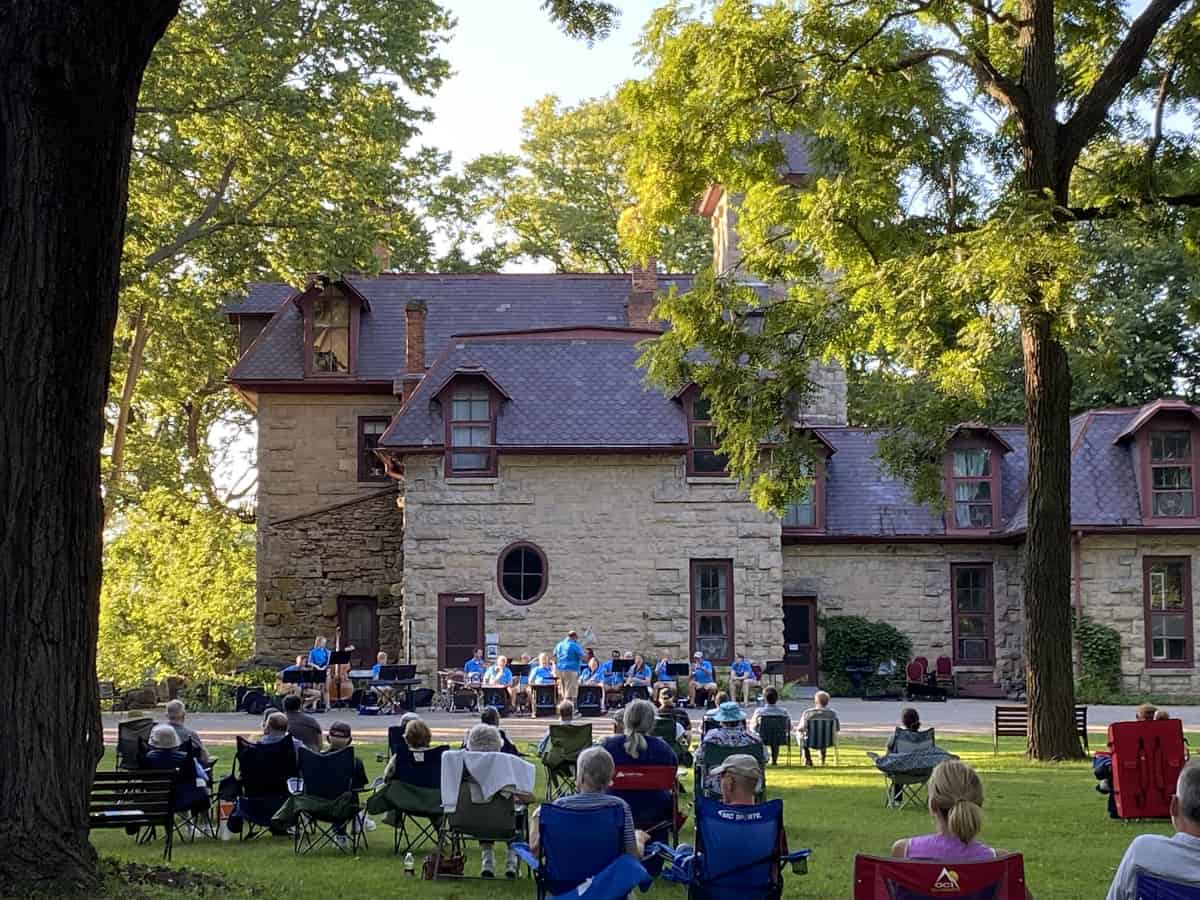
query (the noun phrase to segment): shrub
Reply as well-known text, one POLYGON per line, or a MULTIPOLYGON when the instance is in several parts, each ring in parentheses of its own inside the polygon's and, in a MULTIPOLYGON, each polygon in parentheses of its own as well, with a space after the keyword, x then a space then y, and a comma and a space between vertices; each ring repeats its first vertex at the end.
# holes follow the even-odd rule
POLYGON ((1075 636, 1080 646, 1081 660, 1080 678, 1076 688, 1077 700, 1087 703, 1106 702, 1120 693, 1121 655, 1120 635, 1115 629, 1095 622, 1087 616, 1081 616, 1075 623, 1075 636))
POLYGON ((850 683, 845 674, 846 663, 851 659, 865 659, 873 669, 885 662, 893 659, 901 672, 911 656, 912 648, 909 638, 893 626, 885 622, 871 621, 859 616, 830 616, 820 619, 824 630, 824 641, 821 652, 821 668, 824 674, 823 683, 831 693, 848 692, 850 683), (843 688, 835 692, 832 687, 843 688))

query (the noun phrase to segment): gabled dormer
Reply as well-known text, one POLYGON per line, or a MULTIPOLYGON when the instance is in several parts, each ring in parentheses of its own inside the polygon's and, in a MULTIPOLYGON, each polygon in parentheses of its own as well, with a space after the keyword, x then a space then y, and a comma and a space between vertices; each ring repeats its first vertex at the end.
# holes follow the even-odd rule
POLYGON ((1144 406, 1113 443, 1129 445, 1136 474, 1143 523, 1147 525, 1172 526, 1200 524, 1200 486, 1196 483, 1200 470, 1200 408, 1178 398, 1164 398, 1144 406))
POLYGON ((825 532, 826 514, 826 488, 829 461, 836 449, 820 432, 813 429, 800 429, 806 439, 811 442, 815 459, 811 473, 812 481, 803 493, 788 504, 781 522, 784 534, 820 534, 825 532))
POLYGON ((304 378, 353 378, 357 373, 358 351, 361 315, 370 309, 367 299, 348 282, 319 275, 294 301, 302 312, 304 326, 304 378))
POLYGON ((434 398, 441 406, 444 428, 445 478, 495 478, 498 471, 496 427, 501 403, 512 399, 502 386, 483 369, 463 367, 455 370, 434 391, 434 398))
POLYGON ((965 423, 956 427, 948 440, 944 457, 945 489, 949 504, 945 531, 949 534, 986 534, 1003 528, 1002 489, 1002 457, 1014 449, 995 429, 979 423, 965 423))

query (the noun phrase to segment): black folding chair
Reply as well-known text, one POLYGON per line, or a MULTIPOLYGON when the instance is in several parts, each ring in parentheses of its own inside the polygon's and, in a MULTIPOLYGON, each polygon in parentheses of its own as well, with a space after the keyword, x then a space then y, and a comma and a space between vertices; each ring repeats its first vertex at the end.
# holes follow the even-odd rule
POLYGON ((234 810, 226 823, 231 831, 239 832, 243 840, 254 839, 274 827, 273 816, 290 796, 288 781, 298 775, 295 745, 290 737, 268 744, 252 743, 239 736, 235 760, 236 798, 234 810))
POLYGON ((786 745, 787 751, 786 765, 791 765, 792 744, 790 719, 786 716, 778 715, 759 716, 757 724, 757 732, 764 745, 770 749, 772 763, 777 764, 780 749, 786 745))
POLYGON ((385 822, 394 828, 394 854, 409 852, 424 842, 435 844, 442 816, 440 780, 442 754, 450 748, 444 745, 414 752, 405 746, 396 753, 396 763, 390 780, 379 787, 367 802, 367 813, 385 816, 385 822))
POLYGON ((141 748, 144 742, 148 742, 155 720, 148 718, 140 718, 119 722, 118 724, 114 763, 114 770, 134 770, 140 767, 141 748))
POLYGON ((301 747, 298 754, 301 789, 292 795, 274 817, 275 822, 294 826, 294 853, 301 855, 330 846, 353 855, 357 853, 360 843, 366 848, 365 830, 356 826, 360 807, 353 785, 356 766, 354 748, 348 747, 326 753, 320 753, 301 747))

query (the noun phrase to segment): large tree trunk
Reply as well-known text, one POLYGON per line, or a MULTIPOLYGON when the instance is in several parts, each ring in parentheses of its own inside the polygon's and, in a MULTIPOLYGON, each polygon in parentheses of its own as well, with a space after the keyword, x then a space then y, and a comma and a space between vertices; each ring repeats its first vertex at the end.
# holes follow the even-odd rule
POLYGON ((1069 422, 1071 379, 1065 348, 1052 335, 1052 319, 1044 310, 1031 306, 1022 315, 1022 337, 1028 441, 1028 517, 1024 585, 1026 631, 1027 689, 1030 718, 1028 753, 1036 759, 1065 759, 1082 757, 1081 743, 1075 732, 1070 609, 1070 450, 1069 422))
POLYGON ((127 0, 98 3, 75 0, 15 0, 0 4, 0 719, 4 758, 0 768, 0 884, 5 892, 54 883, 87 884, 95 880, 95 854, 88 841, 86 812, 92 772, 101 750, 95 669, 100 574, 102 505, 99 486, 99 458, 115 315, 135 101, 149 53, 178 9, 178 0, 127 0))

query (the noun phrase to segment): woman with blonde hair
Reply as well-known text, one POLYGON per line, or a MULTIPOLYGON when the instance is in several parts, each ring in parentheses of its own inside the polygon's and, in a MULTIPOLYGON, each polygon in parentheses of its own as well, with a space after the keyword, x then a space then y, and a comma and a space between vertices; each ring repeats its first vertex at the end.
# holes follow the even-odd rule
POLYGON ((929 810, 937 829, 935 833, 898 840, 893 845, 891 855, 896 858, 925 859, 941 861, 965 862, 993 859, 998 852, 976 839, 983 826, 983 786, 978 774, 967 764, 959 760, 946 760, 935 767, 928 783, 929 810))

